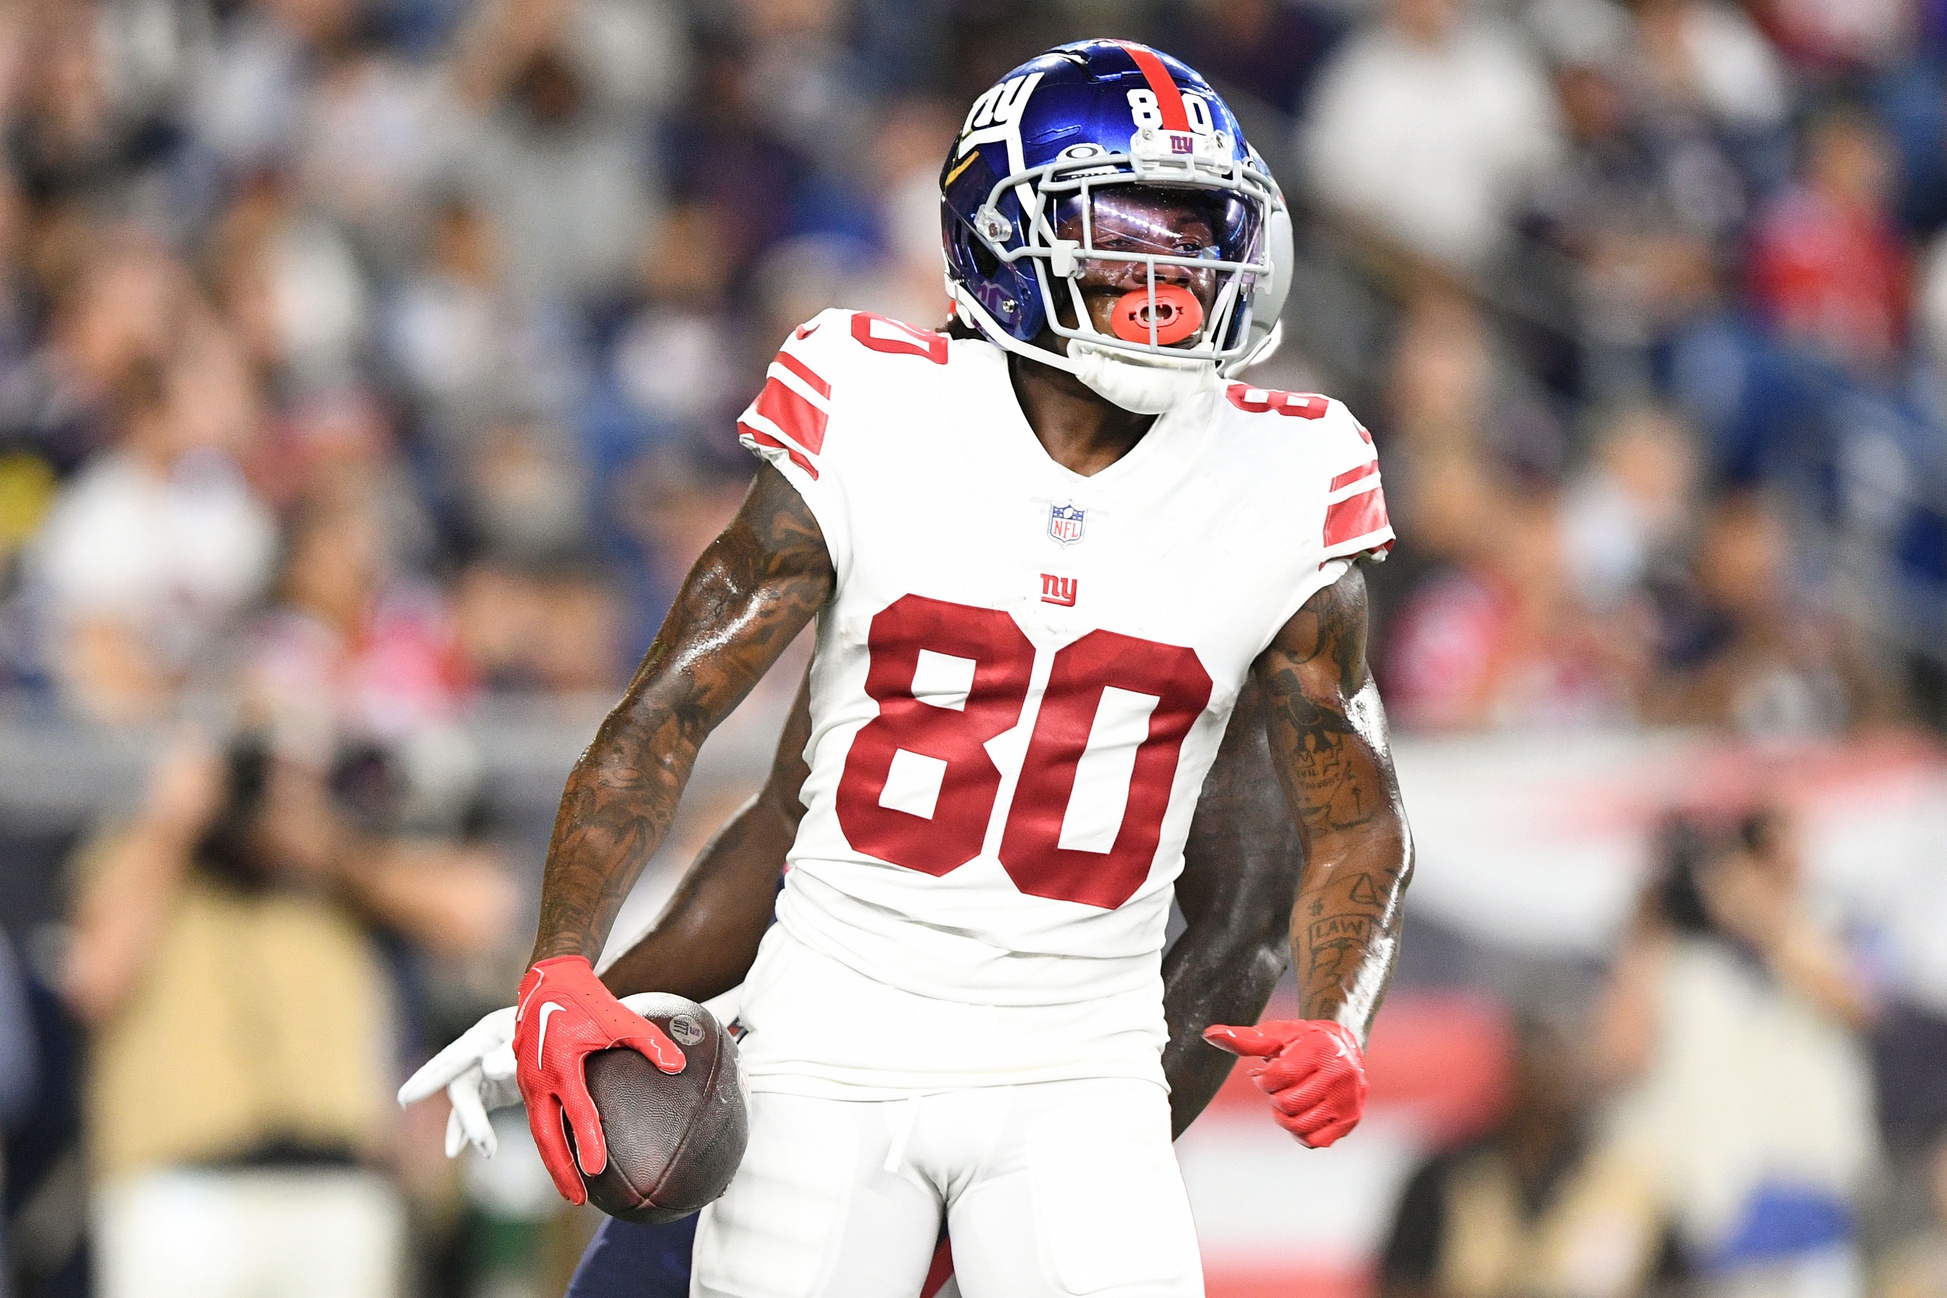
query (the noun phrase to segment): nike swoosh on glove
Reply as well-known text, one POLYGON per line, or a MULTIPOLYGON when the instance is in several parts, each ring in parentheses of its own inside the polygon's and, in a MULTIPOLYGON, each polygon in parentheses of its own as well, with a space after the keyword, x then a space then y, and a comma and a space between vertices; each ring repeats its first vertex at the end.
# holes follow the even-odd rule
POLYGON ((640 1051, 663 1073, 679 1073, 685 1065, 684 1054, 656 1025, 631 1012, 605 988, 584 956, 563 956, 541 961, 527 971, 517 999, 513 1046, 519 1090, 526 1104, 530 1128, 545 1165, 563 1197, 577 1206, 586 1201, 586 1190, 576 1171, 576 1152, 582 1173, 594 1177, 607 1166, 606 1144, 596 1107, 588 1092, 584 1072, 586 1056, 623 1045, 640 1051), (575 1153, 571 1153, 563 1127, 564 1115, 574 1134, 575 1153))
POLYGON ((1320 1020, 1268 1021, 1257 1026, 1213 1026, 1203 1031, 1204 1040, 1235 1055, 1265 1059, 1250 1070, 1253 1080, 1269 1096, 1276 1122, 1309 1147, 1323 1149, 1353 1130, 1361 1118, 1368 1091, 1363 1053, 1353 1033, 1339 1022, 1320 1020))

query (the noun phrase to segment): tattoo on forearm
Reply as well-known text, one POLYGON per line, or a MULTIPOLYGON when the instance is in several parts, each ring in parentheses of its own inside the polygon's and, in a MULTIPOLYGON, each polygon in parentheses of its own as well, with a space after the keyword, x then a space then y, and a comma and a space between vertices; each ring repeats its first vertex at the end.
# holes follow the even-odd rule
POLYGON ((834 578, 822 534, 802 499, 776 469, 762 467, 738 515, 693 567, 662 627, 618 705, 610 712, 568 779, 549 846, 534 960, 567 953, 594 957, 640 870, 666 835, 703 738, 729 713, 830 597, 834 578))
POLYGON ((1388 750, 1383 711, 1366 665, 1366 593, 1362 574, 1355 569, 1312 599, 1295 615, 1257 665, 1267 703, 1269 740, 1294 818, 1305 842, 1306 868, 1293 916, 1291 946, 1306 1017, 1339 1019, 1363 1034, 1387 988, 1398 947, 1402 898, 1411 870, 1411 848, 1388 750))

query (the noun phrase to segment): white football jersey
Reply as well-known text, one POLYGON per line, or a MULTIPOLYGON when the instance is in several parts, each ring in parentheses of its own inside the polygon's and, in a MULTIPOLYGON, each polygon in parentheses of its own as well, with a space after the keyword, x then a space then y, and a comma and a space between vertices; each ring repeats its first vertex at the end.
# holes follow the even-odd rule
POLYGON ((744 1011, 758 1048, 766 1005, 814 976, 780 977, 782 962, 846 970, 897 994, 962 1005, 976 1018, 998 1007, 1041 1008, 1043 1022, 1142 1037, 1152 1073, 1161 1038, 1160 961, 1172 891, 1199 791, 1249 667, 1299 607, 1361 554, 1392 543, 1372 438, 1342 405, 1325 397, 1218 384, 1161 417, 1128 455, 1091 477, 1070 472, 1047 455, 1019 409, 1002 350, 867 314, 831 310, 795 330, 770 368, 766 386, 740 420, 742 442, 789 478, 819 522, 836 571, 836 594, 817 622, 805 806, 773 932, 750 980, 744 1011))

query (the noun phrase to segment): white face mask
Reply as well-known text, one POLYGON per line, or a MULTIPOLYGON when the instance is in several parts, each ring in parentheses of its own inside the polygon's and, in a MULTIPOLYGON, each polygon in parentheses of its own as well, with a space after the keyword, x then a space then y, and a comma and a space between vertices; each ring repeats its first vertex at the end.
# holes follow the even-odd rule
POLYGON ((1174 360, 1160 357, 1140 361, 1075 339, 1069 343, 1067 358, 1076 377, 1097 394, 1122 409, 1141 414, 1162 414, 1204 389, 1215 378, 1215 364, 1207 359, 1174 360))

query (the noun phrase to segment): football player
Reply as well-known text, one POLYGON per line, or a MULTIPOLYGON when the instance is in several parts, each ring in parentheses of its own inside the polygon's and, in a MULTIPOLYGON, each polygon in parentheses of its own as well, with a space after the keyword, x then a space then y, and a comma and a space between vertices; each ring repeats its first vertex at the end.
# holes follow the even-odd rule
POLYGON ((1252 1057, 1278 1121, 1309 1144, 1330 1144, 1356 1124, 1364 1099, 1362 1044, 1395 961, 1411 848, 1365 653, 1365 585, 1354 560, 1391 545, 1372 438, 1338 402, 1224 381, 1272 340, 1259 314, 1281 228, 1278 192, 1222 101, 1195 72, 1140 45, 1095 40, 1060 47, 1020 67, 975 101, 943 170, 943 215, 955 337, 860 313, 826 311, 792 332, 739 427, 762 463, 738 515, 695 564, 634 679, 570 775, 547 856, 537 945, 516 1001, 514 1055, 532 1133, 560 1191, 576 1203, 608 1155, 582 1068, 589 1053, 626 1044, 671 1073, 683 1067, 678 1045, 618 1003, 590 966, 637 872, 663 839, 700 744, 806 625, 817 619, 803 815, 775 915, 743 987, 741 1063, 750 1088, 750 1143, 736 1178, 698 1220, 692 1293, 905 1296, 920 1288, 944 1216, 966 1296, 1201 1294, 1194 1230, 1169 1139, 1160 961, 1169 902, 1199 788, 1247 678, 1261 689, 1269 750, 1307 858, 1289 929, 1304 1018, 1205 1031, 1212 1043, 1252 1057))
MULTIPOLYGON (((1297 885, 1299 850, 1269 759, 1255 687, 1247 683, 1200 795, 1175 892, 1186 926, 1163 960, 1164 1005, 1170 1038, 1163 1057, 1174 1134, 1181 1134, 1209 1102, 1234 1061, 1202 1045, 1198 1034, 1208 1025, 1257 1017, 1286 964, 1286 921, 1297 885)), ((772 919, 773 884, 780 878, 804 808, 799 793, 809 772, 802 754, 810 732, 808 681, 788 715, 765 786, 707 844, 654 925, 601 974, 605 986, 630 1006, 634 994, 662 989, 702 1001, 740 984, 772 919)), ((497 1142, 487 1112, 518 1101, 512 1051, 513 1007, 488 1015, 421 1068, 400 1090, 401 1104, 416 1103, 445 1088, 452 1102, 446 1141, 449 1157, 470 1143, 490 1157, 497 1142)), ((683 1298, 688 1292, 694 1217, 658 1226, 605 1220, 578 1267, 566 1298, 683 1298)), ((921 1298, 935 1298, 938 1288, 921 1290, 921 1298)))

